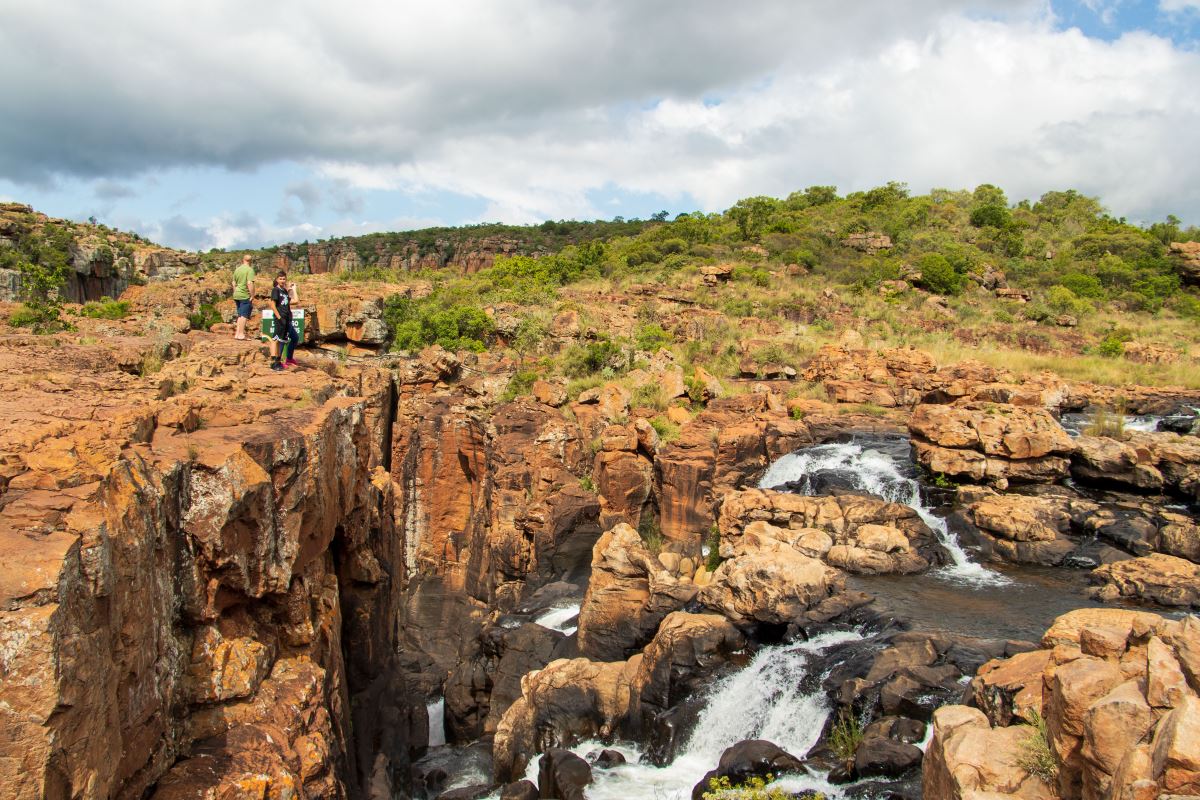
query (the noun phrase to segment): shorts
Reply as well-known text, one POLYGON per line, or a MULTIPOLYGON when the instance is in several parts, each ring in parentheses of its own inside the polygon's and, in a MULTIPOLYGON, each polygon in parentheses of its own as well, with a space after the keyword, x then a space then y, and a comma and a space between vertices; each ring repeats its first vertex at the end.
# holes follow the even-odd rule
POLYGON ((244 300, 235 300, 236 306, 236 313, 238 317, 249 319, 252 314, 252 302, 249 298, 244 300))

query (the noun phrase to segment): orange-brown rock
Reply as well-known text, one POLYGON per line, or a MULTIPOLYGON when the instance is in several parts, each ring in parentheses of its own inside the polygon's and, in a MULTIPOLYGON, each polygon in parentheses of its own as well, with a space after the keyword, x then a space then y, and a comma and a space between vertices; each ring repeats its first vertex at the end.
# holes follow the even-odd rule
POLYGON ((1093 581, 1101 584, 1096 591, 1100 598, 1132 597, 1150 600, 1161 605, 1189 608, 1200 608, 1200 565, 1171 555, 1156 553, 1151 555, 1103 565, 1092 572, 1093 581))
POLYGON ((721 507, 718 525, 721 536, 721 555, 729 558, 743 538, 754 533, 756 540, 771 539, 780 541, 809 556, 819 558, 834 566, 856 573, 875 574, 918 572, 942 561, 942 552, 934 534, 910 507, 859 495, 818 496, 812 497, 769 490, 752 489, 727 494, 721 507))
MULTIPOLYGON (((399 602, 379 564, 398 560, 390 515, 391 483, 376 481, 389 415, 390 375, 373 369, 322 370, 304 353, 300 369, 282 374, 270 372, 250 346, 207 334, 191 334, 164 367, 126 372, 107 345, 65 345, 46 340, 0 339, 5 426, 0 430, 0 649, 5 677, 0 693, 0 717, 9 745, 0 745, 0 781, 15 798, 144 796, 158 788, 163 797, 235 786, 252 773, 264 793, 293 791, 339 798, 369 781, 373 762, 386 771, 409 759, 411 713, 400 674, 389 671, 396 643, 391 619, 399 602), (390 715, 396 732, 380 739, 372 723, 350 726, 350 698, 375 689, 389 694, 380 718, 390 715), (342 620, 343 602, 356 608, 354 620, 342 620), (340 574, 331 552, 336 548, 346 569, 340 574)), ((115 346, 163 355, 159 339, 124 338, 115 346)))
MULTIPOLYGON (((952 776, 971 781, 980 775, 994 774, 1007 757, 999 750, 988 764, 977 763, 985 757, 979 749, 958 750, 952 729, 943 739, 937 722, 944 714, 944 729, 975 727, 992 746, 1003 747, 994 731, 1006 731, 1023 743, 1034 729, 1017 723, 1040 705, 1044 710, 1053 766, 1057 772, 1052 787, 1054 797, 1148 799, 1195 792, 1200 754, 1196 747, 1200 696, 1186 678, 1184 665, 1200 646, 1200 629, 1191 617, 1178 622, 1148 612, 1095 608, 1076 610, 1060 617, 1043 637, 1043 649, 986 664, 972 682, 971 700, 984 708, 997 726, 986 733, 977 711, 947 706, 935 712, 935 735, 925 758, 925 789, 952 793, 952 776)), ((988 789, 998 796, 1026 796, 1022 788, 1009 781, 1007 786, 988 789)))
POLYGON ((949 800, 966 800, 1005 797, 1020 797, 1032 800, 1052 800, 1056 795, 1048 786, 1022 766, 1025 740, 1029 736, 1028 729, 1017 726, 992 728, 981 711, 963 706, 952 705, 939 708, 933 715, 933 736, 923 760, 923 793, 925 797, 949 800))
POLYGON ((932 472, 975 481, 993 481, 1052 482, 1066 476, 1069 462, 1066 456, 1073 452, 1074 444, 1055 419, 1047 411, 1004 404, 970 402, 959 405, 920 405, 914 411, 909 422, 918 461, 932 472))
POLYGON ((1175 258, 1181 276, 1185 282, 1200 286, 1200 243, 1193 241, 1191 242, 1173 242, 1170 246, 1170 253, 1175 258))
POLYGON ((578 637, 580 653, 596 660, 615 661, 627 658, 650 641, 663 618, 673 611, 680 609, 696 596, 697 589, 688 576, 665 569, 662 561, 648 550, 632 526, 622 523, 603 534, 596 543, 592 561, 592 574, 580 611, 578 637))

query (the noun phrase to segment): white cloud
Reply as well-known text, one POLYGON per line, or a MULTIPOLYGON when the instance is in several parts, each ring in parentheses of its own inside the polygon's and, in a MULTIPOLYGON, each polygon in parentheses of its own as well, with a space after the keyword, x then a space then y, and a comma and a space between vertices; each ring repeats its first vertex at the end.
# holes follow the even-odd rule
POLYGON ((1159 6, 1162 11, 1169 13, 1200 10, 1200 0, 1160 0, 1159 6))
MULTIPOLYGON (((516 222, 608 216, 613 192, 653 194, 718 210, 749 194, 781 194, 819 182, 854 190, 901 179, 917 190, 995 182, 1016 198, 1068 186, 1099 195, 1119 213, 1149 220, 1170 211, 1200 220, 1200 169, 1190 147, 1200 116, 1200 54, 1138 32, 1109 43, 1057 28, 1043 0, 918 0, 914 2, 674 2, 652 3, 463 0, 453 4, 364 2, 348 8, 314 1, 188 4, 145 0, 57 2, 53 10, 15 0, 0 0, 0 74, 16 75, 0 129, 0 178, 47 181, 60 174, 120 178, 169 167, 203 164, 240 170, 285 160, 313 165, 314 180, 335 181, 340 193, 322 197, 301 181, 278 189, 283 208, 256 209, 257 217, 278 214, 275 226, 229 214, 194 224, 217 246, 235 246, 253 236, 313 238, 301 221, 319 206, 351 219, 362 216, 362 190, 458 194, 482 200, 482 218, 516 222)), ((1199 5, 1200 0, 1161 0, 1164 11, 1199 5)), ((1111 0, 1087 0, 1103 14, 1111 0)))

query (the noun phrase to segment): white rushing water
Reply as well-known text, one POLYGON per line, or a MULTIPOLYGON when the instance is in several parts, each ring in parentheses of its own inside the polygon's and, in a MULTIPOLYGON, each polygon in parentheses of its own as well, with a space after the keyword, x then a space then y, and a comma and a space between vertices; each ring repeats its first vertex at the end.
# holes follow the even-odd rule
POLYGON ((579 602, 571 605, 557 606, 548 610, 532 621, 537 624, 547 628, 561 632, 568 636, 572 635, 577 629, 576 625, 568 624, 576 620, 581 608, 579 602))
POLYGON ((445 702, 444 697, 440 697, 435 701, 428 703, 427 710, 429 724, 428 747, 433 748, 445 745, 446 741, 444 720, 445 702))
MULTIPOLYGON (((663 768, 637 763, 643 756, 637 747, 626 743, 607 746, 624 754, 629 763, 615 768, 593 770, 594 783, 587 788, 588 800, 627 800, 634 797, 655 800, 689 800, 693 786, 709 771, 716 768, 724 749, 746 739, 766 739, 801 759, 819 738, 829 712, 823 693, 805 694, 799 688, 811 656, 833 646, 862 639, 856 632, 831 632, 802 643, 764 648, 741 670, 715 682, 707 697, 708 701, 687 744, 675 761, 663 768)), ((830 798, 843 798, 841 788, 829 784, 822 776, 790 776, 777 784, 788 791, 818 790, 830 798)), ((571 749, 583 757, 607 745, 590 740, 571 749)), ((536 783, 540 756, 532 760, 525 777, 536 783)))
POLYGON ((935 515, 922 501, 918 482, 904 473, 894 457, 885 452, 854 443, 841 443, 816 446, 784 456, 771 465, 759 483, 759 488, 773 488, 790 483, 798 483, 801 493, 811 494, 812 478, 820 472, 835 471, 852 476, 853 487, 889 501, 911 507, 935 533, 950 555, 953 563, 940 570, 938 574, 970 583, 996 585, 1010 583, 1009 579, 971 560, 943 519, 935 515))

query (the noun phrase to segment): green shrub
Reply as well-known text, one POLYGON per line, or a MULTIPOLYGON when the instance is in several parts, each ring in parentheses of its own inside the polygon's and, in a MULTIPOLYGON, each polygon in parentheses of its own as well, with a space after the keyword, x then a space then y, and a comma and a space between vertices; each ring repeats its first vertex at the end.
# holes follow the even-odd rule
POLYGON ((41 318, 38 312, 31 308, 26 304, 22 304, 8 316, 8 324, 14 327, 32 327, 38 323, 41 318))
POLYGON ((84 304, 80 311, 81 315, 89 318, 115 320, 122 319, 130 314, 130 302, 122 300, 112 300, 108 298, 102 298, 100 302, 92 301, 84 304))
POLYGON ((735 267, 732 274, 733 281, 749 282, 756 286, 763 288, 769 287, 772 281, 770 273, 764 269, 741 265, 735 267))
POLYGON ((1081 317, 1093 310, 1091 304, 1077 296, 1072 290, 1064 286, 1058 285, 1050 288, 1046 297, 1046 304, 1050 309, 1059 314, 1070 314, 1081 317))
POLYGON ((673 341, 673 336, 657 324, 651 323, 640 326, 635 335, 635 343, 638 349, 649 352, 655 352, 673 341))
POLYGON ((577 378, 594 374, 606 368, 617 370, 624 368, 625 355, 619 346, 608 340, 573 345, 563 354, 563 370, 566 375, 577 378))
POLYGON ((221 315, 217 308, 212 303, 201 303, 197 311, 188 315, 188 321, 191 329, 205 331, 209 330, 211 326, 222 321, 221 315))
POLYGON ((723 560, 720 554, 720 532, 718 526, 714 525, 710 527, 705 543, 708 549, 705 564, 706 572, 713 573, 719 567, 723 560))
POLYGON ((419 301, 396 294, 385 302, 384 319, 392 333, 392 350, 418 350, 435 343, 451 351, 464 350, 482 351, 494 329, 494 322, 481 308, 471 305, 452 305, 444 308, 434 296, 419 301))
POLYGON ((644 510, 640 519, 638 529, 639 536, 649 552, 655 555, 661 553, 664 541, 657 519, 652 512, 644 510))
POLYGON ((661 442, 668 443, 678 439, 681 427, 662 416, 651 418, 650 423, 658 435, 661 442))
POLYGON ((921 274, 922 283, 930 290, 937 293, 951 295, 959 293, 963 285, 963 277, 944 256, 936 253, 929 253, 922 257, 918 263, 918 268, 921 274))
POLYGON ((500 397, 500 401, 504 403, 510 402, 519 397, 525 396, 529 394, 533 384, 537 377, 537 373, 530 371, 517 371, 512 376, 505 390, 500 397))
POLYGON ((656 383, 649 383, 636 386, 631 395, 631 405, 634 407, 646 407, 658 410, 663 410, 666 405, 665 401, 662 395, 661 387, 656 383))
MULTIPOLYGON (((708 786, 702 796, 704 800, 793 800, 793 795, 782 789, 769 787, 769 783, 773 780, 772 774, 765 777, 753 776, 742 783, 734 785, 726 775, 709 779, 708 786)), ((805 793, 804 800, 825 800, 824 794, 819 793, 805 793)))
POLYGON ((1125 347, 1124 338, 1116 334, 1108 334, 1095 349, 1096 354, 1109 358, 1120 358, 1124 353, 1125 347))
POLYGON ((840 714, 829 735, 829 744, 831 749, 838 758, 843 761, 849 761, 854 758, 855 753, 863 738, 863 729, 861 723, 853 713, 843 710, 840 714))
POLYGON ((590 493, 595 494, 597 490, 591 475, 586 475, 580 478, 580 484, 581 488, 590 493))

